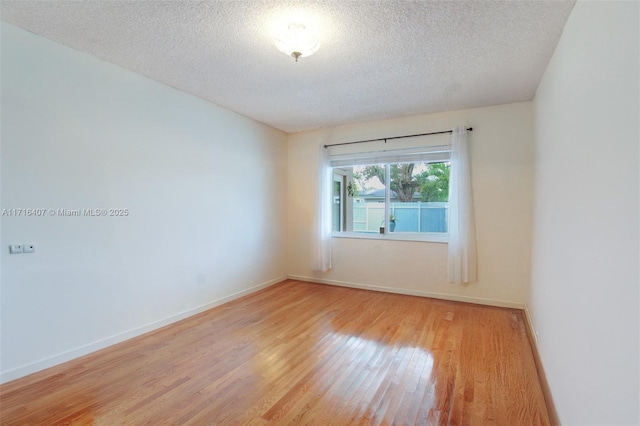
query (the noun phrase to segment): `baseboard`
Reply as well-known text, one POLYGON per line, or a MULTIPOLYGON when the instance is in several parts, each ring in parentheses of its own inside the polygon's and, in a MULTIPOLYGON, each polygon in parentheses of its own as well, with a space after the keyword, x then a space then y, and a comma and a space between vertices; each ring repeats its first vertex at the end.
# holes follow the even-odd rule
POLYGON ((547 379, 544 370, 537 346, 538 341, 538 337, 527 305, 525 303, 523 311, 525 319, 525 327, 530 344, 537 372, 542 389, 544 397, 551 423, 554 426, 558 426, 561 424, 555 406, 547 379))
POLYGON ((181 312, 163 319, 102 339, 62 353, 9 370, 0 372, 0 384, 2 384, 74 359, 138 336, 192 316, 273 285, 288 279, 283 276, 268 281, 230 295, 195 307, 181 312))
POLYGON ((523 309, 525 305, 521 303, 492 299, 480 298, 441 293, 387 287, 333 280, 321 279, 314 277, 309 277, 294 275, 288 275, 288 278, 301 281, 319 283, 361 289, 390 293, 417 296, 433 298, 445 300, 462 302, 501 307, 519 309, 523 309))
POLYGON ((538 338, 537 334, 535 330, 528 306, 525 304, 523 310, 525 320, 527 328, 527 332, 529 336, 534 342, 532 342, 536 344, 536 348, 537 348, 537 344, 538 338))

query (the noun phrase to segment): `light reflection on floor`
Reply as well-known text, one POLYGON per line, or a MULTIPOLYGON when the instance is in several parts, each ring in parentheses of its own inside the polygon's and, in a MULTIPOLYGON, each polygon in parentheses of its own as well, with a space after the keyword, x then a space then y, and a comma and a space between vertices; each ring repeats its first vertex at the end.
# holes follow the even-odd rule
POLYGON ((384 408, 392 402, 390 398, 385 397, 393 392, 394 395, 413 394, 419 386, 425 388, 425 400, 428 406, 435 406, 436 380, 432 376, 434 361, 433 355, 423 348, 405 345, 388 345, 375 340, 331 331, 327 336, 331 341, 330 345, 335 348, 339 348, 340 353, 334 356, 330 365, 323 366, 325 372, 318 371, 315 376, 318 380, 314 386, 317 392, 322 393, 324 399, 330 399, 332 404, 343 405, 346 411, 352 411, 356 405, 362 416, 373 417, 384 412, 384 408), (369 411, 371 406, 377 407, 376 414, 369 411), (395 392, 400 386, 404 387, 404 392, 395 392), (326 374, 326 369, 331 369, 332 374, 326 374))

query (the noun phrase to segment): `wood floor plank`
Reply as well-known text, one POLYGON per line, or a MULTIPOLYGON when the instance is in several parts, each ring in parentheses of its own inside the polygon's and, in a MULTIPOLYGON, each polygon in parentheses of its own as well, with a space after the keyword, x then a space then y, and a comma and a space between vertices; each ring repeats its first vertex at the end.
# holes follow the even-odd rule
POLYGON ((447 424, 546 425, 550 423, 521 311, 423 298, 366 291, 289 280, 147 334, 72 361, 0 386, 0 423, 4 425, 99 424, 252 425, 311 424, 324 425, 423 425, 447 424))

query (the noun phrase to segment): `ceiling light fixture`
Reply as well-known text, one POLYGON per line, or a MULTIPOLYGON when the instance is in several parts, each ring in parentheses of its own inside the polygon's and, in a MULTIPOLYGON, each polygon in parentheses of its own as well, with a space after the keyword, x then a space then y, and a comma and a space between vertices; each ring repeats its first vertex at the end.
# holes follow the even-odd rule
POLYGON ((299 23, 291 23, 285 32, 275 40, 276 47, 282 52, 293 57, 297 63, 299 58, 309 56, 318 51, 320 44, 318 37, 312 35, 304 25, 299 23))

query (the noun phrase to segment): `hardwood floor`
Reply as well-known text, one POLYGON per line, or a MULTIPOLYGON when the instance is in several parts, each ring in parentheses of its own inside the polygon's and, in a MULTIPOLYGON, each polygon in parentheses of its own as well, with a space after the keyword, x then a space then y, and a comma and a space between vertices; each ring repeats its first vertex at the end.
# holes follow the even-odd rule
POLYGON ((550 423, 520 311, 298 282, 290 280, 169 326, 53 368, 0 386, 0 420, 2 425, 51 424, 157 425, 164 424, 186 425, 347 424, 457 424, 536 425, 550 423))

